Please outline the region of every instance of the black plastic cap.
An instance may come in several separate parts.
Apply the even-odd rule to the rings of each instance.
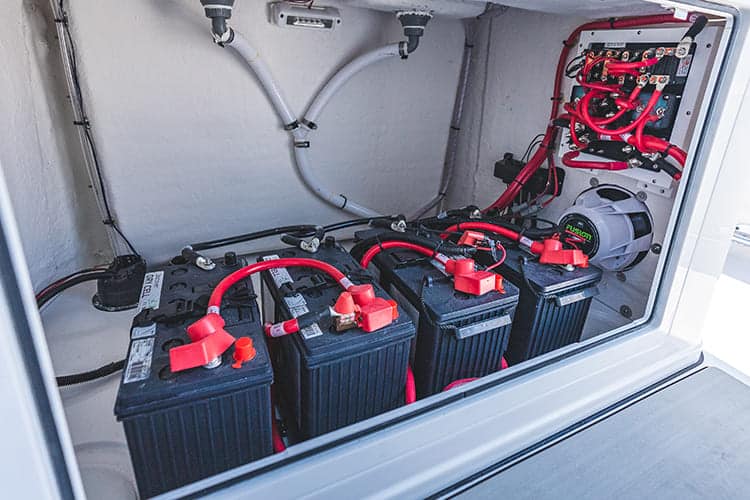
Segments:
[[[400,12],[397,16],[404,30],[404,36],[421,36],[424,32],[425,27],[433,16],[426,12]]]
[[[92,300],[93,305],[98,309],[106,311],[120,311],[136,307],[139,301],[141,289],[146,272],[146,262],[142,257],[134,255],[117,256],[107,269],[113,274],[111,277],[97,280],[97,291]]]
[[[231,18],[234,0],[201,0],[201,4],[203,5],[205,11],[205,15],[212,20],[212,32],[216,35],[221,37],[228,31],[227,20]]]
[[[419,44],[419,39],[424,33],[425,27],[432,17],[431,13],[419,11],[405,11],[397,13],[397,17],[402,26],[404,31],[404,35],[407,39],[405,50],[402,50],[402,58],[415,51]]]
[[[219,17],[226,19],[231,19],[232,9],[236,0],[201,0],[201,3],[205,10],[206,16],[210,18]]]

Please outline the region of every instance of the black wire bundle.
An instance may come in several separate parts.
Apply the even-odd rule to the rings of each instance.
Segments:
[[[97,268],[89,268],[73,273],[50,284],[36,295],[37,305],[40,308],[61,292],[78,284],[89,281],[108,278],[112,277],[112,273],[105,269]]]
[[[571,59],[566,66],[565,71],[565,75],[569,78],[575,78],[577,74],[584,65],[585,61],[586,54],[584,53]]]
[[[106,269],[96,268],[89,268],[77,272],[55,281],[36,294],[37,307],[41,308],[53,298],[62,292],[78,284],[82,283],[111,277],[113,274]],[[89,371],[75,374],[60,376],[56,377],[57,385],[61,387],[91,381],[108,376],[118,371],[122,370],[125,364],[125,360],[120,360]]]
[[[303,225],[293,225],[277,227],[254,232],[191,244],[190,247],[197,252],[256,240],[276,235],[281,235],[288,234],[297,237],[307,237],[315,235],[323,235],[327,233],[355,226],[368,225],[374,222],[379,221],[395,220],[398,216],[381,216],[377,217],[363,218],[343,221],[324,226],[312,225],[307,224]]]
[[[122,360],[116,361],[90,371],[74,374],[55,377],[59,387],[63,387],[88,382],[109,376],[123,369],[127,360],[124,359]]]
[[[63,0],[59,0],[59,17],[54,20],[62,25],[66,42],[68,47],[66,54],[69,64],[73,89],[72,101],[77,108],[81,121],[74,121],[75,125],[82,127],[83,133],[90,152],[106,218],[103,223],[111,227],[120,237],[134,254],[139,256],[138,252],[130,241],[121,230],[116,222],[112,213],[101,169],[98,151],[94,138],[91,132],[91,125],[87,114],[80,81],[75,44],[69,28],[69,19]]]
[[[360,260],[366,251],[387,241],[399,241],[414,244],[428,248],[436,253],[441,252],[447,255],[469,256],[475,253],[476,249],[472,247],[458,246],[448,241],[439,238],[433,239],[420,236],[413,233],[403,233],[392,231],[394,232],[386,232],[360,241],[350,251],[351,255]]]

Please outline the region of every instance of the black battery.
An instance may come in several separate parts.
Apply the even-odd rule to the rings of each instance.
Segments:
[[[169,349],[190,342],[185,330],[188,325],[204,315],[211,290],[223,277],[243,266],[243,260],[230,256],[209,272],[191,265],[169,265],[146,275],[137,314],[133,324],[127,362],[122,376],[114,410],[117,417],[123,424],[140,495],[144,499],[272,454],[271,406],[270,389],[273,378],[272,366],[264,340],[256,298],[250,279],[239,283],[225,294],[222,310],[226,330],[236,338],[249,336],[256,352],[254,358],[238,368],[232,368],[232,348],[226,351],[219,366],[211,369],[201,367],[172,373],[169,364]]]
[[[403,307],[407,308],[418,326],[414,359],[414,372],[418,398],[425,397],[440,392],[450,383],[459,379],[481,377],[500,369],[504,353],[507,347],[512,322],[519,295],[518,289],[512,283],[504,283],[505,293],[491,291],[479,297],[454,290],[452,278],[445,273],[435,261],[408,250],[392,249],[380,252],[372,262],[379,272],[379,281]],[[369,233],[362,233],[357,236],[361,238]]]
[[[506,248],[507,254],[506,259],[499,269],[504,278],[520,288],[520,298],[514,321],[507,352],[506,359],[510,365],[516,364],[573,343],[580,341],[584,325],[593,297],[598,294],[597,284],[601,281],[602,270],[592,265],[586,268],[567,269],[562,266],[538,264],[537,258],[507,243]]]
[[[398,318],[387,327],[368,333],[358,328],[338,332],[329,321],[322,321],[293,334],[271,340],[276,377],[275,394],[292,440],[308,439],[404,405],[404,392],[410,344],[415,335],[415,328],[408,314],[400,308]],[[263,293],[264,309],[268,315],[267,301],[274,304],[273,322],[290,319],[310,311],[321,311],[333,305],[342,291],[340,285],[322,271],[308,268],[293,267],[286,269],[276,269],[263,273]],[[367,271],[363,270],[348,253],[330,238],[313,254],[291,247],[261,255],[258,260],[295,257],[321,260],[337,268],[356,284],[372,283],[377,297],[390,298]]]

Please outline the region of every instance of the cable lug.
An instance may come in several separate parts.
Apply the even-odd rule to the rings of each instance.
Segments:
[[[669,81],[669,75],[651,75],[649,78],[649,83],[655,86],[657,91],[663,91],[666,86],[668,85]]]
[[[215,262],[208,257],[204,256],[193,250],[192,246],[185,246],[181,252],[181,256],[187,261],[193,264],[200,269],[207,271],[213,270],[216,266]]]
[[[395,231],[396,232],[405,233],[407,226],[406,222],[403,218],[393,222],[390,225],[391,230]]]
[[[692,45],[693,41],[692,37],[685,37],[679,42],[674,54],[677,59],[683,59],[689,55],[689,52]]]

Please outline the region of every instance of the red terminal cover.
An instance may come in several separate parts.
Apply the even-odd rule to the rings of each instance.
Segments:
[[[584,268],[588,268],[588,256],[583,253],[580,249],[563,249],[562,243],[558,239],[550,238],[543,241],[544,247],[538,261],[542,264],[569,265]]]
[[[235,338],[224,329],[225,322],[219,314],[210,313],[187,327],[187,333],[192,343],[170,349],[169,353],[170,359],[170,368],[172,372],[180,371],[205,365],[219,357],[235,342]]]
[[[341,314],[347,314],[356,313],[357,326],[361,328],[366,332],[370,332],[375,331],[391,324],[394,320],[398,318],[398,311],[395,301],[385,299],[375,296],[373,285],[367,284],[361,285],[353,285],[345,292],[341,294],[334,307],[335,311]]]
[[[504,292],[502,276],[489,271],[479,271],[475,269],[475,260],[466,258],[468,259],[455,259],[447,261],[445,265],[446,272],[454,276],[454,289],[468,294],[480,296],[492,291]]]

